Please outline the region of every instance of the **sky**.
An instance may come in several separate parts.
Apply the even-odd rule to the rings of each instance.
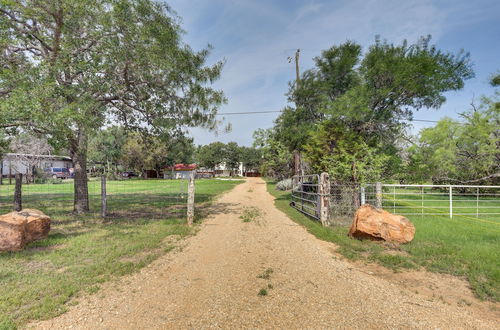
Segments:
[[[473,99],[477,103],[482,95],[492,95],[494,91],[489,84],[489,79],[493,73],[500,71],[500,0],[491,0],[318,0],[166,0],[182,20],[182,27],[185,31],[184,41],[195,50],[203,49],[209,44],[214,47],[207,63],[211,64],[223,60],[225,64],[220,79],[213,84],[215,88],[223,90],[229,102],[220,108],[219,113],[263,111],[278,111],[287,105],[288,83],[295,78],[295,64],[287,62],[288,57],[293,57],[297,48],[301,50],[300,63],[300,72],[313,67],[313,58],[320,55],[321,51],[349,40],[357,42],[366,50],[374,41],[377,35],[389,42],[399,44],[405,39],[413,43],[421,36],[432,35],[432,41],[439,49],[455,53],[463,49],[471,54],[475,78],[466,81],[464,89],[444,94],[448,100],[439,110],[431,109],[419,111],[414,115],[414,119],[437,120],[445,116],[459,119],[459,113],[468,110]],[[223,121],[217,133],[197,128],[188,130],[196,144],[206,144],[216,141],[228,142],[234,141],[241,145],[251,145],[253,141],[252,134],[258,128],[270,128],[279,113],[218,116]],[[413,132],[434,124],[413,122]],[[232,128],[230,132],[225,132],[224,128],[229,123]]]

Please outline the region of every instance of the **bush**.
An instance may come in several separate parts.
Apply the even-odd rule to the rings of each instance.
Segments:
[[[276,185],[276,189],[279,190],[284,191],[293,189],[292,188],[292,179],[290,178],[279,181]]]

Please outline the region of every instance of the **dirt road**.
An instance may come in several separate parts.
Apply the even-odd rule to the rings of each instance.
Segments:
[[[75,328],[98,329],[139,329],[258,328],[360,328],[369,329],[389,328],[494,329],[496,323],[480,319],[468,311],[436,301],[429,301],[414,293],[389,282],[361,271],[349,263],[335,257],[329,244],[318,240],[288,218],[274,207],[272,196],[267,193],[265,184],[260,178],[252,178],[220,198],[214,208],[214,212],[202,225],[199,233],[186,241],[182,250],[161,258],[138,273],[105,286],[100,292],[85,299],[58,318],[31,325],[45,329]],[[240,217],[244,208],[258,209],[263,216],[244,223]],[[265,288],[268,295],[258,295],[259,291]]]

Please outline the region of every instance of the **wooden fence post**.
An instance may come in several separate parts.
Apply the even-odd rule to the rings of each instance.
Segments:
[[[329,220],[330,212],[330,181],[328,173],[321,173],[320,178],[319,186],[320,210],[320,220],[323,226],[326,226],[330,224],[330,218]]]
[[[12,183],[12,169],[10,165],[10,162],[9,165],[9,185],[13,184]]]
[[[18,211],[18,212],[22,210],[22,175],[21,173],[17,173],[15,177],[15,185],[14,204],[14,211]]]
[[[376,208],[382,208],[382,186],[381,182],[376,182]]]
[[[3,159],[0,159],[0,185],[3,185]]]
[[[106,217],[107,213],[107,202],[106,183],[106,175],[102,175],[101,178],[101,215],[104,219]]]
[[[192,226],[194,219],[194,211],[195,189],[195,171],[191,171],[189,178],[188,187],[187,209],[187,222],[189,226]]]

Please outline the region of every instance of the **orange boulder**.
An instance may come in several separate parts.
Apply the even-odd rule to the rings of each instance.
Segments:
[[[399,215],[395,215],[382,209],[378,209],[368,204],[363,205],[356,211],[353,222],[349,231],[349,236],[361,239],[381,240],[398,243],[407,243],[413,240],[415,233],[415,227],[407,218]]]
[[[47,237],[50,230],[51,219],[41,211],[32,209],[24,209],[19,212],[13,212],[0,216],[0,251],[18,251],[23,249],[25,245],[33,241],[42,239]]]

